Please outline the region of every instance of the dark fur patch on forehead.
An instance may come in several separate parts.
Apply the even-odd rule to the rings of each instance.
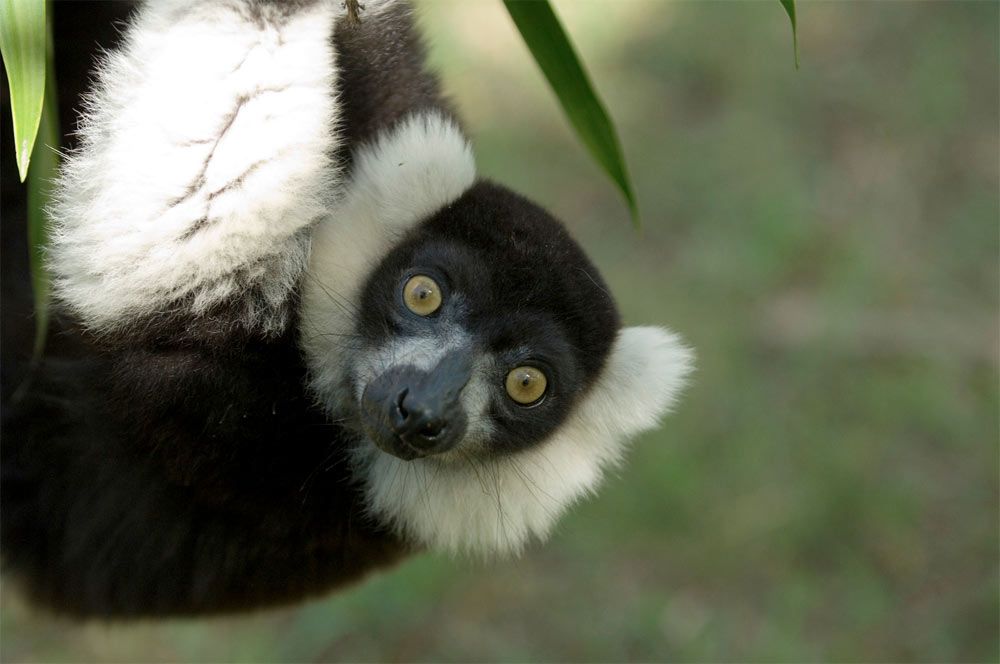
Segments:
[[[561,324],[568,340],[577,351],[577,358],[583,368],[585,381],[589,385],[600,370],[620,326],[620,319],[609,290],[597,270],[563,226],[543,209],[508,189],[485,180],[478,182],[456,201],[426,221],[418,232],[458,241],[475,251],[494,276],[490,297],[497,312],[533,309],[545,311]]]

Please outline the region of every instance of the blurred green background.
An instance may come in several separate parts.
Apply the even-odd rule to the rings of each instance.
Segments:
[[[683,334],[699,353],[695,382],[661,430],[637,440],[628,465],[562,523],[553,540],[516,561],[487,565],[425,555],[336,596],[292,608],[232,618],[115,625],[71,624],[31,610],[9,591],[2,594],[2,661],[364,661],[369,660],[998,661],[998,649],[998,500],[998,253],[998,117],[998,4],[994,2],[799,2],[802,69],[794,71],[788,21],[777,2],[555,2],[618,126],[637,189],[645,231],[635,234],[616,192],[577,143],[499,3],[431,0],[419,4],[435,63],[473,133],[482,172],[527,193],[566,220],[613,285],[628,323],[665,323]]]

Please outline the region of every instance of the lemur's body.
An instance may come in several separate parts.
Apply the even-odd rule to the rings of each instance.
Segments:
[[[424,546],[487,552],[518,549],[529,535],[544,535],[557,513],[596,483],[602,466],[618,457],[618,439],[652,424],[677,387],[688,357],[669,337],[638,331],[615,342],[618,316],[595,270],[559,226],[528,202],[487,182],[475,183],[471,155],[433,76],[425,70],[422,49],[406,4],[371,5],[358,26],[340,19],[340,2],[239,3],[165,4],[141,16],[120,60],[105,66],[105,91],[95,104],[120,108],[103,116],[95,109],[80,154],[62,176],[53,253],[57,293],[67,314],[59,323],[54,348],[21,402],[4,407],[2,533],[4,563],[38,600],[73,614],[158,615],[229,610],[276,603],[327,590]],[[128,159],[128,113],[151,112],[128,95],[157,72],[130,69],[142,53],[158,54],[158,29],[202,12],[191,25],[229,25],[225,38],[256,40],[230,71],[290,80],[234,82],[233,109],[204,120],[209,138],[169,135],[172,117],[133,138],[144,147],[164,139],[162,173],[177,167],[179,188],[142,180],[116,195],[133,174],[106,172]],[[463,456],[489,445],[490,454],[457,469],[434,457],[413,459],[407,437],[381,438],[385,422],[373,385],[433,374],[453,353],[467,358],[461,370]],[[520,349],[502,314],[523,309],[554,366],[544,408],[499,414],[489,373]],[[451,273],[438,279],[450,300],[431,319],[401,317],[393,308],[398,271],[444,263]],[[616,401],[601,381],[622,381],[660,361],[672,363],[669,375]],[[108,227],[148,204],[154,222]],[[511,494],[505,473],[553,499]],[[262,154],[226,152],[238,131]],[[473,482],[479,463],[496,475],[496,489]],[[277,95],[255,120],[253,101],[257,94]],[[294,154],[265,142],[286,132]],[[136,75],[135,85],[114,89],[108,79]],[[515,271],[497,282],[496,262],[509,262]],[[292,73],[283,57],[302,62],[302,81]],[[324,120],[322,135],[310,135],[314,113]],[[337,64],[309,70],[327,52]],[[414,383],[391,402],[401,409]],[[483,302],[470,298],[473,285],[482,289]],[[536,263],[546,287],[534,285]],[[619,410],[637,413],[616,424]]]

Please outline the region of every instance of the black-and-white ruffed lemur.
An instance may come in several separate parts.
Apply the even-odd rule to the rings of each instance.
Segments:
[[[654,426],[677,395],[692,355],[671,332],[651,327],[621,327],[613,300],[594,266],[555,218],[524,198],[476,175],[472,151],[425,58],[406,2],[366,0],[359,24],[348,18],[342,0],[157,0],[133,10],[115,48],[103,54],[80,114],[75,147],[63,163],[57,183],[48,256],[59,315],[48,355],[23,396],[5,401],[3,425],[2,548],[6,574],[38,602],[70,614],[108,616],[195,614],[270,605],[324,592],[423,549],[489,555],[517,553],[532,538],[544,538],[567,506],[592,491],[623,454],[627,439]],[[69,3],[55,6],[57,58],[79,58],[95,41],[79,31],[122,6]],[[7,348],[6,374],[20,366]]]

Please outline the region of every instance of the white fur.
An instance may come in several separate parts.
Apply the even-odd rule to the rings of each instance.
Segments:
[[[314,389],[328,405],[341,401],[345,368],[342,348],[357,348],[354,332],[355,313],[360,307],[361,290],[372,270],[405,233],[429,215],[457,199],[475,180],[475,168],[471,148],[457,127],[439,113],[413,115],[373,144],[362,149],[355,155],[355,169],[345,197],[334,210],[315,230],[311,258],[302,289],[301,325],[302,345],[309,361]]]
[[[693,364],[693,354],[675,334],[653,326],[622,329],[599,379],[554,436],[536,446],[505,458],[488,460],[470,455],[460,459],[419,459],[406,463],[369,445],[357,449],[357,460],[365,480],[369,507],[376,516],[394,525],[402,534],[432,549],[489,556],[518,553],[532,537],[544,539],[560,516],[570,505],[597,488],[606,469],[619,463],[631,437],[654,427],[676,399]]]
[[[266,312],[284,301],[304,267],[308,251],[308,227],[329,209],[337,177],[328,157],[339,143],[335,130],[338,113],[334,98],[335,56],[331,39],[334,23],[343,12],[341,0],[325,0],[295,8],[259,2],[255,11],[244,0],[157,0],[143,5],[126,31],[123,47],[104,58],[80,125],[80,148],[66,159],[57,183],[49,261],[57,296],[92,329],[99,332],[127,324],[129,317],[153,313],[182,298],[195,314],[255,286],[264,297],[262,319],[251,324],[273,325]]]

